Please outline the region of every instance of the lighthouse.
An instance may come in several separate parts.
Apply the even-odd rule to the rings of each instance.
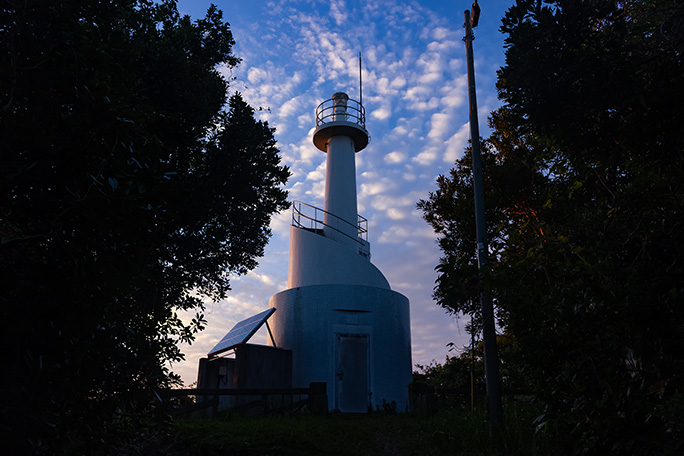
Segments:
[[[409,387],[412,377],[409,302],[405,296],[393,290],[381,271],[371,262],[368,220],[358,214],[356,186],[355,154],[362,152],[369,143],[370,136],[366,128],[364,108],[360,102],[350,99],[346,93],[338,92],[316,108],[316,126],[313,136],[313,145],[326,155],[326,173],[324,209],[299,201],[293,202],[289,249],[288,288],[274,295],[269,302],[269,307],[277,309],[271,318],[272,345],[292,351],[292,387],[306,387],[313,382],[326,382],[329,409],[347,413],[358,413],[388,406],[402,412],[409,409]]]

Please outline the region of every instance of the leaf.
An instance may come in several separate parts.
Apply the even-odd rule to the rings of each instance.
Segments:
[[[108,180],[110,187],[115,191],[118,187],[118,182],[115,178],[110,177]]]

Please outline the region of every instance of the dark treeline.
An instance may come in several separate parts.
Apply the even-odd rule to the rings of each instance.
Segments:
[[[271,127],[254,119],[254,110],[237,94],[229,95],[228,81],[218,72],[218,65],[233,66],[240,61],[232,54],[233,36],[220,11],[212,7],[204,18],[194,22],[179,15],[173,0],[68,0],[62,1],[8,0],[0,8],[0,276],[3,285],[0,308],[3,330],[0,422],[5,454],[104,454],[139,450],[136,436],[164,422],[155,390],[179,382],[166,366],[182,358],[177,341],[191,341],[204,324],[202,300],[221,299],[230,288],[229,278],[255,267],[269,237],[270,215],[286,207],[286,194],[282,188],[290,173],[281,163]],[[178,316],[178,311],[195,311],[196,317],[186,324]]]
[[[506,64],[499,70],[497,88],[504,105],[489,116],[493,133],[482,144],[491,263],[482,278],[494,296],[498,321],[508,341],[502,361],[534,392],[539,410],[539,431],[551,434],[559,454],[678,454],[684,451],[684,226],[684,110],[684,4],[674,0],[582,1],[519,0],[506,12],[501,29],[506,36]],[[436,191],[418,205],[439,235],[442,252],[434,296],[439,304],[452,312],[465,312],[479,318],[478,283],[471,178],[470,150],[449,173],[438,178]]]

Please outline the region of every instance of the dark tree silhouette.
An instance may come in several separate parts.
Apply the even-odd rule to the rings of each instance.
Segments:
[[[5,450],[57,453],[98,453],[133,441],[131,432],[157,423],[155,390],[178,381],[166,364],[183,359],[176,342],[191,341],[204,324],[202,299],[222,299],[229,289],[229,278],[255,267],[270,234],[270,215],[286,207],[286,193],[282,188],[290,173],[281,163],[272,131],[237,94],[228,99],[228,82],[218,70],[218,65],[236,66],[238,60],[232,53],[233,37],[219,10],[210,7],[205,18],[194,22],[179,16],[174,1],[116,0],[99,2],[72,0],[53,2],[9,0],[0,9],[0,275],[3,287],[0,318],[3,325],[2,427]],[[196,309],[192,323],[183,324],[176,312]]]
[[[679,1],[554,1],[520,0],[508,10],[501,24],[506,37],[506,65],[499,70],[498,89],[504,105],[490,116],[493,134],[485,143],[485,172],[492,264],[486,276],[496,300],[500,325],[516,337],[527,381],[531,381],[546,412],[538,420],[555,432],[560,454],[586,451],[595,454],[675,454],[684,450],[684,357],[684,179],[683,111],[679,108],[684,102],[684,8]],[[440,243],[443,253],[435,295],[439,304],[455,311],[471,312],[474,289],[474,231],[468,158],[458,161],[448,177],[440,176],[437,191],[419,203],[428,222],[441,234]]]

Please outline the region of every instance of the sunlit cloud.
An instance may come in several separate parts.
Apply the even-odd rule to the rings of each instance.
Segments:
[[[384,211],[395,210],[413,208],[415,201],[405,194],[398,195],[400,196],[381,195],[373,198],[371,204],[374,209]]]
[[[271,82],[270,81],[269,74],[264,70],[260,68],[252,67],[247,72],[247,79],[251,84],[255,84],[267,81]]]
[[[428,240],[433,240],[435,237],[434,233],[429,227],[425,228],[421,228],[416,226],[400,225],[393,225],[381,233],[379,238],[379,242],[384,243],[389,243],[406,242],[412,240],[420,239],[421,241]]]
[[[365,195],[377,195],[382,193],[390,188],[394,187],[396,184],[390,182],[386,179],[381,179],[381,182],[373,182],[365,183],[361,184],[360,188],[361,192]]]
[[[248,276],[257,280],[263,284],[263,285],[270,286],[274,285],[274,282],[270,275],[263,274],[259,274],[253,271],[248,272]]]
[[[401,76],[396,76],[392,81],[390,85],[391,88],[396,90],[401,89],[406,86],[407,82],[405,78]]]
[[[427,136],[431,139],[440,139],[444,137],[449,131],[451,127],[449,120],[449,116],[445,113],[441,112],[437,112],[431,116],[431,120],[430,129]]]
[[[346,6],[344,1],[340,0],[332,0],[331,3],[331,14],[335,21],[338,26],[344,26],[349,16],[346,13]]]
[[[467,77],[463,76],[455,79],[449,82],[442,87],[440,91],[442,95],[440,102],[442,105],[448,108],[455,108],[464,105],[467,100]]]
[[[424,103],[424,99],[429,99],[431,94],[433,93],[428,87],[424,86],[413,86],[405,91],[403,98],[405,100],[409,103],[407,106],[408,109],[416,110],[417,109],[423,111],[429,109],[428,105]]]
[[[306,177],[306,180],[317,182],[321,181],[325,179],[325,163],[321,163],[318,167],[308,173]]]
[[[420,165],[426,166],[431,164],[435,162],[439,155],[439,151],[437,147],[425,147],[422,151],[412,158],[412,161]]]
[[[384,161],[388,163],[395,164],[404,162],[407,158],[407,153],[402,151],[394,151],[389,153],[384,157]]]
[[[470,135],[470,128],[469,124],[464,124],[457,132],[446,141],[445,146],[445,151],[443,159],[444,162],[452,163],[462,156],[465,148],[467,146]]]
[[[406,213],[396,208],[388,208],[386,212],[387,216],[393,220],[401,220],[406,218]]]
[[[378,120],[383,120],[388,119],[391,115],[391,110],[387,107],[384,106],[377,109],[374,109],[371,113],[371,117]]]

